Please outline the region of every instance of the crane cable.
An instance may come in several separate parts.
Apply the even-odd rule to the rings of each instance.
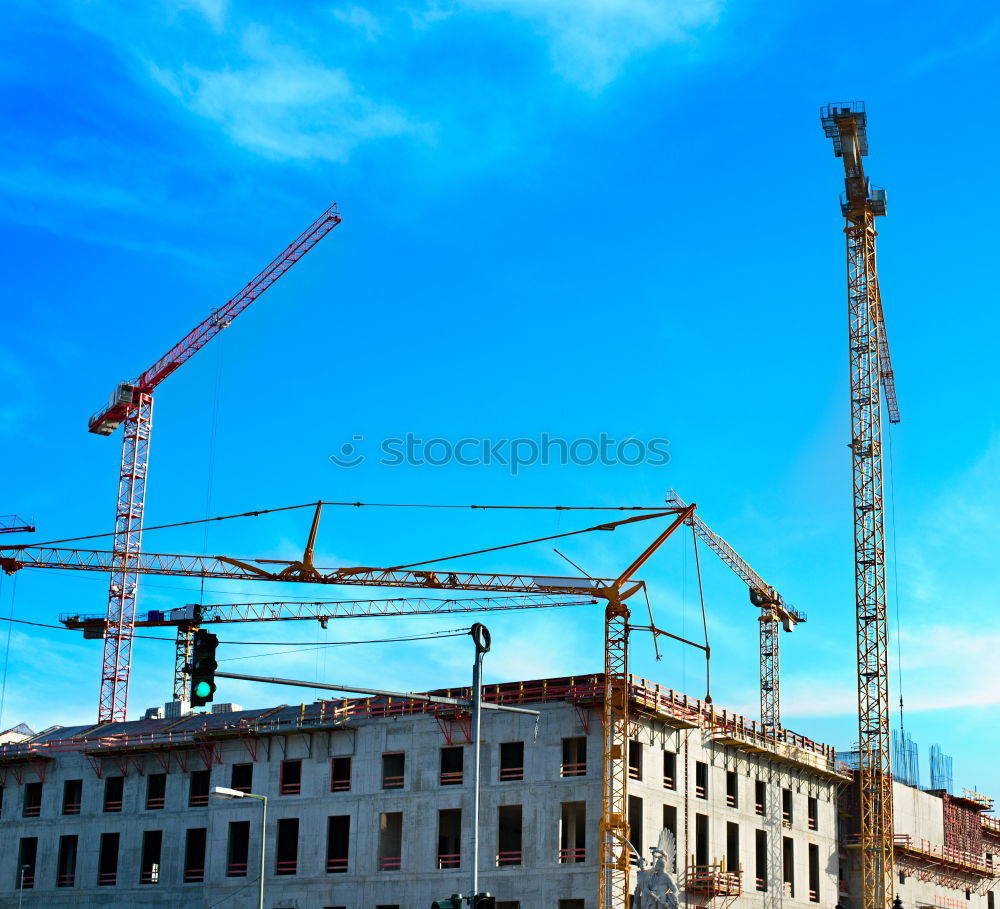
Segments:
[[[896,522],[896,504],[894,484],[894,467],[892,437],[892,425],[890,421],[887,436],[888,440],[890,508],[890,527],[892,544],[893,564],[893,596],[895,603],[895,614],[899,695],[900,729],[900,746],[903,746],[904,725],[903,673],[902,664],[898,569]]]
[[[314,508],[318,505],[330,507],[366,508],[403,508],[481,510],[509,510],[596,511],[663,512],[663,506],[590,506],[477,504],[393,503],[374,503],[322,500],[198,519],[146,526],[144,532],[188,526],[214,521],[223,521],[246,517],[253,517],[307,508]],[[75,542],[114,536],[115,531],[104,532],[46,541],[0,546],[0,550],[12,550],[43,547],[70,542]]]
[[[8,632],[6,641],[4,662],[2,680],[0,684],[0,733],[3,729],[2,721],[10,654],[11,642],[14,620],[15,603],[17,584],[17,576],[15,575],[12,588],[11,599],[10,613],[8,621]],[[0,599],[2,601],[3,579],[0,575]]]

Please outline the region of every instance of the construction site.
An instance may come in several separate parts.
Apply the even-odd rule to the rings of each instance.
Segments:
[[[856,639],[857,724],[850,741],[822,743],[810,728],[786,729],[782,717],[781,639],[809,619],[780,593],[781,578],[757,573],[743,548],[697,506],[697,491],[663,490],[664,502],[643,506],[473,505],[466,508],[585,511],[588,527],[542,526],[524,540],[471,539],[461,554],[400,564],[389,523],[384,567],[327,564],[319,555],[324,532],[335,537],[338,511],[367,503],[322,501],[144,526],[146,489],[170,463],[148,472],[154,391],[247,309],[341,224],[341,208],[332,205],[246,286],[134,378],[120,383],[87,426],[93,435],[122,437],[113,530],[35,543],[45,516],[0,518],[0,566],[5,576],[87,574],[107,579],[107,601],[62,601],[60,628],[103,649],[101,665],[81,667],[72,686],[93,689],[98,708],[90,722],[46,726],[25,715],[0,734],[0,906],[268,907],[272,909],[460,909],[646,909],[654,905],[716,909],[996,909],[1000,824],[989,795],[953,786],[948,755],[933,749],[929,784],[923,787],[916,747],[892,717],[884,456],[885,425],[901,421],[876,262],[876,221],[886,214],[886,194],[865,175],[870,133],[863,101],[824,105],[817,124],[843,173],[829,172],[831,197],[843,177],[839,220],[832,211],[828,230],[845,234],[849,372],[841,398],[851,422],[841,493],[852,502],[853,564],[853,625],[842,630]],[[224,627],[263,632],[281,622],[317,623],[334,633],[338,620],[368,617],[388,641],[401,616],[473,617],[472,676],[454,674],[427,690],[362,687],[354,680],[310,677],[308,662],[297,679],[223,671]],[[710,645],[701,572],[714,559],[740,580],[754,612],[753,650],[759,650],[759,713],[745,715],[712,698],[711,668],[728,659],[724,645]],[[489,661],[491,613],[519,613],[526,628],[540,611],[574,608],[572,622],[601,625],[604,651],[579,655],[581,674],[568,676],[540,665],[534,678],[514,678]],[[192,525],[191,549],[207,522],[266,516],[293,507],[312,517],[294,558],[156,552],[143,532]],[[609,577],[592,576],[559,550],[566,571],[468,569],[466,559],[516,566],[521,547],[626,529],[645,540]],[[659,617],[643,573],[682,536],[693,546],[703,627],[683,628]],[[155,680],[163,695],[157,704],[129,702],[130,676],[144,672],[142,636],[165,632],[173,637],[173,675]],[[706,676],[682,692],[676,661],[664,660],[661,677],[645,680],[630,669],[630,648],[681,648]],[[291,686],[287,703],[244,708],[225,695],[231,681]],[[143,585],[157,576],[201,584],[200,602],[153,600],[137,609]],[[210,602],[205,580],[268,588],[268,601]]]

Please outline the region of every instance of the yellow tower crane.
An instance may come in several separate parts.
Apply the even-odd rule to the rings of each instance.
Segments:
[[[852,431],[851,442],[855,547],[856,621],[858,671],[860,834],[863,909],[890,909],[894,887],[894,836],[890,742],[883,499],[881,392],[884,388],[889,422],[899,422],[899,418],[876,267],[875,218],[886,213],[886,191],[870,187],[861,159],[868,154],[866,114],[863,102],[832,103],[820,109],[824,134],[833,140],[834,154],[843,159],[846,188],[841,200],[846,239],[849,319],[850,383]]]

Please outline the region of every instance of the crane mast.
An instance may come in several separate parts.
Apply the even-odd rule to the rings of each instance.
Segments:
[[[748,586],[752,605],[760,607],[760,700],[761,722],[766,734],[773,737],[781,730],[780,713],[780,630],[792,631],[796,624],[807,622],[807,615],[788,604],[775,588],[767,584],[741,556],[722,538],[711,530],[697,514],[692,514],[688,521],[694,532]],[[670,490],[666,499],[668,505],[683,507],[684,502],[674,490]]]
[[[883,496],[881,390],[884,386],[889,420],[899,421],[892,371],[885,334],[876,265],[876,217],[885,214],[885,190],[871,188],[861,160],[868,152],[865,108],[862,102],[830,104],[820,110],[824,134],[833,140],[835,154],[843,159],[846,187],[840,204],[845,224],[848,281],[852,467],[855,556],[857,656],[858,668],[860,835],[862,875],[862,909],[890,909],[894,887],[894,836],[890,741]]]
[[[118,384],[107,406],[89,418],[89,431],[99,435],[110,435],[120,424],[124,427],[113,542],[113,563],[111,567],[98,722],[125,721],[126,714],[145,497],[153,407],[153,390],[163,380],[219,333],[307,252],[341,220],[334,205],[329,209],[232,299],[212,313],[135,380]]]

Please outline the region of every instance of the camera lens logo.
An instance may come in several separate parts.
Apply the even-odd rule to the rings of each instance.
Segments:
[[[365,456],[358,451],[358,443],[363,442],[365,436],[361,435],[354,435],[351,442],[345,442],[341,444],[339,453],[330,455],[330,460],[339,467],[350,468],[356,467],[365,461]]]

